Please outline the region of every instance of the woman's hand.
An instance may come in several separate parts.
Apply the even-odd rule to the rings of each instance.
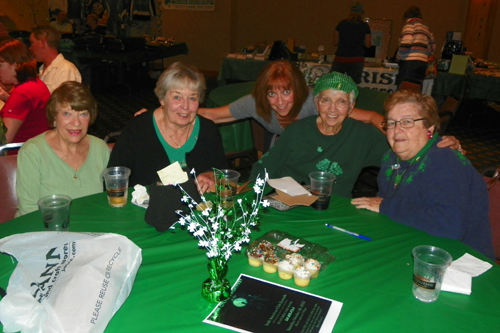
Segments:
[[[445,148],[448,147],[452,149],[457,150],[465,156],[466,154],[466,150],[464,150],[461,146],[460,142],[456,137],[452,136],[443,136],[441,141],[436,145],[441,148]]]
[[[134,117],[136,117],[143,113],[149,111],[145,108],[142,108],[142,109],[134,113]]]
[[[209,192],[212,187],[215,188],[215,182],[214,178],[213,171],[209,171],[202,173],[197,176],[197,182],[198,190],[200,194],[204,194],[205,192]]]
[[[351,204],[355,205],[358,209],[364,208],[378,213],[380,212],[380,207],[381,203],[383,200],[383,198],[377,197],[363,197],[359,198],[356,198],[351,200]]]
[[[10,96],[10,94],[1,87],[0,88],[0,100],[7,101],[7,100]]]

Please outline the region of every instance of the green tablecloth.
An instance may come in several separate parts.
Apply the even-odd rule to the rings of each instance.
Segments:
[[[434,81],[432,92],[432,96],[436,97],[443,96],[455,95],[464,97],[466,92],[467,84],[467,75],[461,75],[444,72],[439,71]]]
[[[456,259],[467,252],[484,260],[488,259],[458,241],[431,236],[418,230],[394,222],[382,215],[353,208],[348,199],[333,197],[328,211],[316,211],[309,207],[301,207],[285,212],[280,212],[270,208],[262,213],[260,230],[252,233],[253,240],[271,230],[280,230],[309,241],[325,246],[337,259],[306,287],[301,290],[343,302],[343,307],[333,332],[497,332],[500,311],[500,266],[494,264],[490,270],[473,280],[471,296],[442,292],[437,302],[430,304],[422,303],[414,298],[411,291],[412,267],[411,249],[418,245],[429,244],[444,248]],[[106,333],[121,332],[228,332],[224,329],[201,323],[214,306],[201,298],[201,283],[208,277],[206,252],[197,248],[197,241],[184,230],[177,230],[160,233],[144,222],[145,210],[130,204],[120,209],[108,207],[105,192],[74,200],[71,209],[71,232],[111,232],[124,235],[142,248],[143,262],[139,270],[130,296],[109,323]],[[230,260],[228,278],[232,283],[242,273],[298,289],[292,281],[280,280],[277,274],[266,274],[262,269],[249,266],[244,254],[236,254]],[[17,233],[44,230],[38,211],[0,225],[0,233],[2,237]],[[5,289],[16,264],[6,255],[0,255],[0,286]],[[326,222],[373,238],[370,242],[324,227]]]
[[[467,95],[468,98],[475,98],[489,101],[493,101],[500,102],[500,77],[488,76],[484,75],[470,74],[468,78],[468,87],[469,89]]]
[[[227,84],[226,80],[249,81],[256,81],[257,77],[260,72],[267,64],[271,62],[270,60],[237,59],[231,58],[224,58],[217,80],[218,85],[222,86]]]
[[[254,148],[252,129],[251,124],[249,120],[241,120],[231,123],[221,124],[218,126],[221,134],[225,153],[232,153],[250,150]],[[255,84],[254,82],[245,82],[221,86],[211,91],[207,100],[207,108],[213,108],[228,105],[241,97],[251,93]]]

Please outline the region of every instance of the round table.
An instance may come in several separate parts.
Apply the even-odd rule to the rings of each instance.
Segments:
[[[424,332],[428,331],[449,332],[497,332],[500,309],[500,266],[493,263],[493,268],[473,280],[471,296],[446,292],[442,292],[438,300],[430,305],[414,299],[411,291],[412,265],[411,250],[417,245],[430,244],[446,249],[455,260],[467,252],[483,260],[489,261],[486,257],[458,241],[436,237],[408,226],[399,224],[382,215],[354,208],[346,198],[332,197],[329,210],[317,211],[309,207],[300,207],[283,212],[270,208],[261,211],[261,226],[250,235],[255,239],[272,230],[284,231],[297,237],[326,247],[336,258],[308,287],[298,288],[292,280],[281,280],[278,275],[265,273],[261,267],[251,267],[243,254],[236,254],[230,259],[228,278],[233,284],[241,273],[342,302],[343,306],[333,332]],[[129,203],[123,208],[112,208],[108,205],[105,192],[74,200],[71,207],[70,230],[74,232],[110,232],[125,235],[142,249],[143,260],[130,295],[108,325],[106,332],[226,332],[223,328],[201,323],[215,306],[201,298],[201,284],[208,276],[206,251],[197,248],[197,241],[186,230],[178,229],[160,233],[144,222],[145,210]],[[40,212],[36,211],[0,225],[1,237],[23,232],[44,231]],[[8,255],[0,255],[0,286],[5,289],[16,264]],[[326,227],[326,222],[372,238],[371,242]]]

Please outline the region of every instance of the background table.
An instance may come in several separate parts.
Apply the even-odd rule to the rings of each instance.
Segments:
[[[143,63],[153,63],[157,60],[162,60],[161,70],[163,67],[163,59],[181,55],[186,55],[190,52],[186,43],[176,43],[171,45],[148,45],[141,49],[132,50],[114,51],[104,49],[100,50],[78,50],[78,49],[63,53],[66,59],[74,63],[78,68],[82,75],[82,79],[85,83],[90,85],[93,91],[98,92],[112,83],[126,85],[131,92],[131,86],[142,83],[145,77],[149,78],[148,74],[149,66],[143,66]]]
[[[262,213],[260,230],[252,233],[251,238],[255,239],[272,230],[280,230],[326,247],[337,259],[306,287],[301,290],[343,302],[343,307],[333,332],[497,332],[500,311],[500,266],[495,264],[489,271],[473,279],[471,296],[442,292],[437,302],[430,304],[422,303],[414,298],[411,291],[412,269],[411,249],[417,245],[430,244],[446,249],[455,260],[467,252],[482,259],[486,258],[458,241],[431,236],[413,228],[398,224],[379,214],[353,208],[348,199],[333,197],[328,211],[316,211],[309,207],[301,207],[285,212],[280,212],[270,208]],[[124,235],[142,248],[143,262],[139,270],[130,296],[109,323],[106,333],[121,332],[229,332],[224,329],[201,323],[214,306],[201,298],[201,283],[208,277],[206,252],[197,248],[197,241],[184,230],[178,229],[160,234],[144,222],[145,210],[130,204],[120,209],[108,207],[105,192],[74,200],[71,209],[71,230],[78,232],[111,232]],[[278,274],[267,274],[260,268],[251,267],[243,254],[236,254],[230,259],[228,278],[232,283],[242,273],[298,289],[293,282],[279,279]],[[0,225],[1,237],[17,233],[43,230],[40,213],[38,211]],[[8,255],[0,255],[0,286],[6,287],[15,264]],[[370,242],[324,227],[326,222],[373,238]]]
[[[224,58],[217,80],[219,86],[240,81],[256,81],[259,73],[265,66],[271,62],[270,60],[236,59],[232,58]],[[376,67],[366,66],[363,71],[362,81],[359,86],[382,91],[390,93],[396,90],[395,79],[398,70],[384,67]],[[332,63],[320,63],[309,60],[301,60],[296,62],[299,67],[305,75],[309,85],[313,85],[320,76],[328,73]]]
[[[225,154],[230,153],[244,151],[253,149],[254,146],[251,120],[239,120],[237,121],[218,125],[222,138]],[[207,108],[213,108],[227,105],[246,95],[251,93],[255,84],[254,82],[245,82],[241,83],[228,85],[217,88],[211,91],[207,100]]]

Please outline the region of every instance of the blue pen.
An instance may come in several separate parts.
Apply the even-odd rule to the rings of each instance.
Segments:
[[[325,224],[327,227],[332,228],[339,231],[343,232],[358,238],[364,239],[368,241],[371,241],[372,239],[366,236],[361,235],[357,233],[352,232],[336,226],[328,224]]]

